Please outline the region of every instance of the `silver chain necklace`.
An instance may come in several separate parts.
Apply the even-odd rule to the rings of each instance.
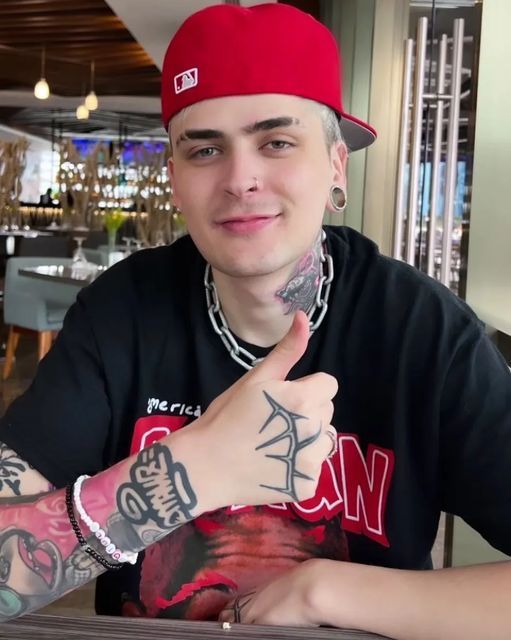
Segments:
[[[210,264],[208,263],[205,268],[204,283],[208,313],[213,329],[221,339],[231,357],[245,369],[250,370],[265,358],[257,358],[239,344],[230,329],[222,311],[215,284],[212,277]],[[320,259],[322,272],[316,294],[315,301],[307,313],[311,335],[320,326],[327,311],[329,295],[334,273],[332,257],[328,254],[326,244],[326,235],[323,229],[321,241]]]

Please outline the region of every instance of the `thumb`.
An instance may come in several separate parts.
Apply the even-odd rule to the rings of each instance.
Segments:
[[[309,321],[307,316],[303,311],[299,310],[295,314],[292,325],[287,333],[283,338],[260,364],[255,367],[252,372],[252,380],[257,381],[272,379],[284,380],[293,366],[297,363],[304,353],[307,347],[309,336]]]

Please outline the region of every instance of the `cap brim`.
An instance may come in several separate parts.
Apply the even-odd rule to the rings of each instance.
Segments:
[[[373,143],[376,139],[376,131],[366,123],[348,114],[341,114],[340,126],[343,137],[350,151],[356,151],[367,147]]]

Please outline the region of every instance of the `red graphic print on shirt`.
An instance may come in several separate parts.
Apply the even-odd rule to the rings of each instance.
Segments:
[[[392,451],[370,445],[364,457],[356,435],[339,434],[339,447],[336,455],[324,463],[315,497],[299,503],[282,503],[256,507],[237,505],[206,514],[185,525],[146,550],[141,569],[139,603],[127,602],[124,608],[125,614],[204,620],[215,620],[227,602],[240,593],[250,591],[303,561],[315,557],[349,561],[346,531],[364,535],[385,546],[389,546],[384,527],[386,500],[393,472],[394,458]],[[183,427],[190,419],[184,416],[153,415],[137,420],[132,443],[132,454]]]

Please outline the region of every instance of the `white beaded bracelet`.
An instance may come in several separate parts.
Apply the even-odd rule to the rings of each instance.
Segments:
[[[80,517],[90,530],[105,548],[105,552],[115,560],[122,563],[127,562],[134,565],[137,561],[138,553],[130,552],[123,552],[119,550],[101,527],[99,523],[93,520],[86,512],[81,499],[81,488],[84,481],[91,477],[88,475],[82,475],[76,481],[73,488],[73,493],[74,505]]]

